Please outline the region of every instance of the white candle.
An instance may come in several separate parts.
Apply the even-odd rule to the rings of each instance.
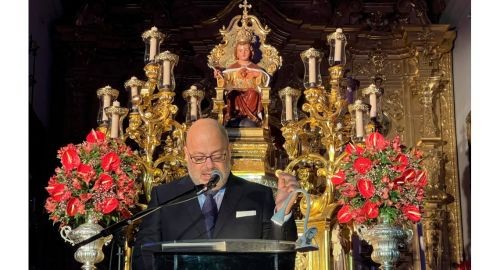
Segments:
[[[169,86],[171,85],[170,80],[170,72],[171,66],[170,61],[166,60],[164,60],[163,63],[163,84],[164,86],[168,85]]]
[[[375,93],[371,93],[369,97],[369,99],[371,107],[370,112],[370,116],[371,118],[376,117],[377,113],[376,102],[377,104],[377,98]]]
[[[314,57],[310,57],[309,60],[309,64],[308,62],[309,68],[309,83],[311,84],[315,84],[316,82],[316,58]]]
[[[196,97],[192,96],[190,98],[190,105],[191,109],[190,112],[190,116],[191,120],[197,120],[197,101]]]
[[[132,101],[134,97],[138,95],[138,87],[134,85],[135,86],[131,86],[131,90],[130,94],[131,96],[130,100],[132,105],[132,109],[136,109],[137,107],[137,105],[134,105],[134,103]]]
[[[138,95],[138,87],[136,86],[132,86],[131,89],[131,96],[132,98],[137,95]]]
[[[119,132],[119,118],[120,118],[118,113],[114,113],[112,114],[111,125],[111,132],[110,137],[113,138],[118,138]],[[113,107],[120,107],[120,103],[118,101],[114,101],[113,103]]]
[[[335,38],[335,45],[334,58],[334,62],[341,62],[342,43],[343,43],[341,39]],[[335,33],[342,34],[342,30],[341,28],[337,28]]]
[[[357,137],[362,137],[364,136],[363,119],[363,111],[360,109],[356,109],[355,116],[356,138]],[[354,103],[361,105],[362,101],[358,100]]]
[[[103,99],[103,106],[102,111],[103,109],[103,114],[102,119],[103,121],[108,120],[108,118],[105,112],[105,108],[109,107],[111,104],[111,96],[108,94],[104,94]]]
[[[292,104],[292,98],[290,94],[286,94],[285,97],[285,108],[286,116],[285,120],[287,121],[291,121],[293,117]]]
[[[157,49],[157,39],[155,37],[151,37],[150,40],[150,44],[149,59],[150,61],[154,60],[155,55],[156,57]]]

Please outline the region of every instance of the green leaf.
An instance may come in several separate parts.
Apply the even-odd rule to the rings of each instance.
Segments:
[[[392,190],[391,192],[390,190],[389,197],[390,195],[390,200],[394,202],[398,201],[400,197],[400,195],[398,191]]]

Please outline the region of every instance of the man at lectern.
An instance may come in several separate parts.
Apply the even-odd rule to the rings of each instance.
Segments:
[[[283,173],[278,176],[278,192],[274,200],[271,188],[234,176],[231,172],[231,152],[229,146],[229,141],[225,128],[220,125],[213,119],[200,119],[192,124],[187,133],[186,144],[184,151],[189,175],[173,182],[154,187],[151,192],[151,199],[148,208],[154,207],[183,193],[201,184],[206,185],[213,176],[215,172],[220,175],[220,179],[212,190],[192,200],[172,206],[166,206],[144,218],[136,238],[133,257],[133,269],[145,269],[144,259],[141,255],[141,245],[147,243],[180,240],[207,239],[270,239],[295,241],[297,237],[297,229],[294,220],[291,216],[291,210],[294,200],[290,200],[289,205],[283,206],[284,202],[292,191],[299,187],[297,180],[293,175]],[[271,216],[282,207],[286,207],[287,220],[281,227],[271,223]]]

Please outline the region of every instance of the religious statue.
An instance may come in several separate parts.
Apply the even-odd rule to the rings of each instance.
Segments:
[[[263,26],[257,17],[247,13],[252,6],[245,0],[238,6],[243,9],[242,15],[237,15],[230,21],[228,27],[224,26],[219,30],[222,37],[222,42],[213,48],[207,58],[207,65],[213,69],[217,84],[212,113],[217,115],[218,122],[232,128],[252,127],[268,129],[268,116],[270,100],[270,89],[269,85],[271,76],[281,67],[282,59],[276,48],[266,42],[267,36],[271,30],[267,26]]]
[[[260,88],[268,86],[270,79],[270,75],[251,60],[254,55],[254,50],[253,46],[255,43],[253,35],[251,32],[245,29],[240,29],[236,36],[237,40],[235,44],[234,55],[236,61],[228,66],[222,71],[219,69],[214,69],[214,76],[218,82],[218,86],[225,87],[225,99],[224,124],[229,127],[253,127],[260,126],[262,121],[262,113],[263,111]]]

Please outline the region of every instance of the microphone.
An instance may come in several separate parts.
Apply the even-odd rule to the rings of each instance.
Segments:
[[[216,186],[216,185],[221,178],[222,178],[222,171],[221,173],[218,169],[214,169],[211,173],[211,176],[208,183],[207,184],[208,188],[211,189]]]
[[[197,192],[197,195],[199,195],[206,192],[207,191],[213,189],[222,177],[222,171],[221,173],[218,169],[214,169],[211,173],[211,176],[208,182],[203,189]]]

